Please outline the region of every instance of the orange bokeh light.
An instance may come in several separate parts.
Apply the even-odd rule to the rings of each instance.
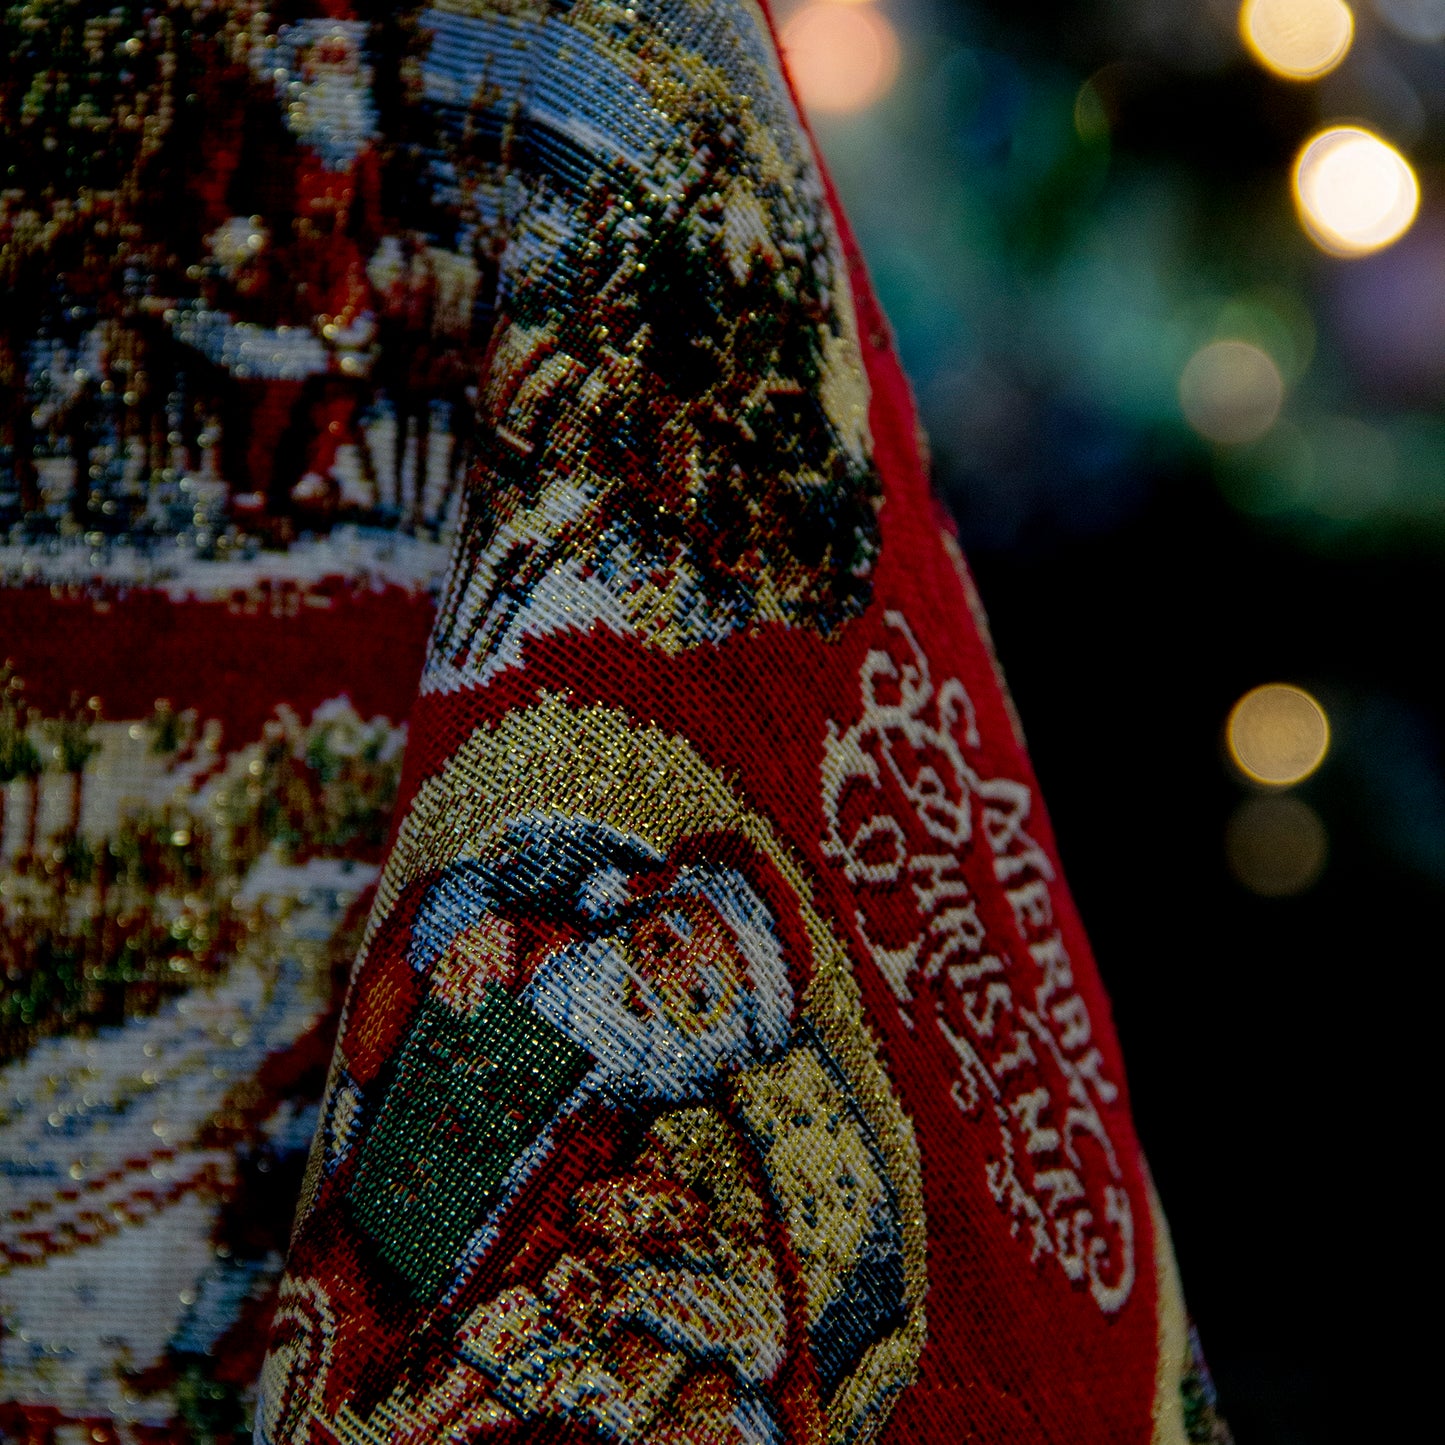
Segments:
[[[837,114],[857,113],[887,94],[898,74],[901,59],[899,41],[891,24],[875,7],[839,0],[814,0],[791,16],[782,29],[781,42],[788,69],[803,105],[810,111]]]

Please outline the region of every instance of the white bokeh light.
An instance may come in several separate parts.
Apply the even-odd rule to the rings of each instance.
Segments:
[[[1323,249],[1338,256],[1365,255],[1397,241],[1413,223],[1419,204],[1419,185],[1412,167],[1402,154],[1378,136],[1359,126],[1334,126],[1314,136],[1301,150],[1294,170],[1294,193],[1301,220],[1312,239]]]

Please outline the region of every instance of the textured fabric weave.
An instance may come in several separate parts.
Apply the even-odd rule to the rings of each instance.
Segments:
[[[1129,1113],[1117,1040],[963,559],[930,496],[915,416],[882,316],[782,74],[767,14],[748,1],[442,0],[432,8],[184,3],[131,9],[34,0],[5,19],[18,82],[4,93],[20,176],[1,202],[9,277],[27,299],[4,328],[14,540],[4,552],[0,852],[6,980],[0,1159],[16,1201],[0,1224],[0,1425],[20,1438],[233,1438],[251,1413],[262,1445],[531,1439],[741,1445],[917,1440],[1223,1441]]]

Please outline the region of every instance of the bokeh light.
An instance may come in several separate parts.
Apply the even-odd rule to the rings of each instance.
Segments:
[[[1221,445],[1239,445],[1255,440],[1267,433],[1278,418],[1284,397],[1284,384],[1278,367],[1269,353],[1253,343],[1236,339],[1223,339],[1206,344],[1192,355],[1180,375],[1179,401],[1187,422],[1203,437]]]
[[[790,17],[782,28],[781,41],[788,69],[804,106],[812,112],[846,114],[862,111],[886,94],[897,77],[901,56],[897,35],[887,18],[873,6],[840,0],[813,0]]]
[[[1073,114],[1075,129],[1080,138],[1088,143],[1109,137],[1110,118],[1107,106],[1099,86],[1093,77],[1083,83],[1076,94]]]
[[[1393,147],[1369,130],[1352,126],[1334,126],[1316,135],[1302,148],[1294,170],[1294,194],[1301,221],[1316,244],[1333,255],[1357,256],[1376,251],[1395,241],[1411,227],[1419,205],[1419,184],[1410,163]]]
[[[1344,0],[1244,0],[1239,17],[1241,37],[1256,60],[1275,75],[1294,80],[1314,80],[1336,69],[1349,51],[1354,33],[1354,17]]]
[[[1328,719],[1323,707],[1307,691],[1289,684],[1265,684],[1246,693],[1233,707],[1226,724],[1226,738],[1231,758],[1250,780],[1275,787],[1286,787],[1302,781],[1319,767],[1328,751],[1330,735]]]
[[[1248,798],[1236,809],[1227,826],[1225,841],[1226,858],[1231,872],[1242,885],[1263,897],[1286,897],[1304,892],[1318,880],[1327,859],[1328,841],[1325,826],[1314,809],[1297,797],[1287,795]]]

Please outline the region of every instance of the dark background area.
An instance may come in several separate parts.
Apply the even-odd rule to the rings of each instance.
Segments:
[[[1244,533],[1197,478],[1172,477],[1129,524],[1107,537],[973,557],[1056,828],[1066,868],[1110,990],[1128,1064],[1136,1120],[1170,1218],[1186,1288],[1230,1421],[1240,1442],[1326,1442],[1385,1437],[1427,1406],[1432,1348],[1418,1310],[1436,1286],[1428,1158],[1433,1151],[1434,976],[1439,958],[1440,884],[1397,857],[1390,829],[1421,802],[1394,773],[1394,753],[1433,748],[1439,737],[1439,681],[1427,640],[1439,621],[1438,569],[1425,558],[1403,565],[1299,559]],[[1333,757],[1302,789],[1329,823],[1330,859],[1318,884],[1298,898],[1257,898],[1229,874],[1222,842],[1227,819],[1246,791],[1225,760],[1220,731],[1232,701],[1258,680],[1280,676],[1315,685],[1336,724]]]
[[[1171,1220],[1187,1293],[1239,1445],[1393,1438],[1433,1397],[1433,1324],[1420,1322],[1435,1288],[1435,986],[1445,894],[1445,690],[1440,667],[1445,490],[1445,5],[1429,0],[1360,0],[1351,52],[1332,74],[1308,84],[1279,79],[1247,54],[1230,0],[1028,4],[870,0],[899,40],[897,78],[868,104],[812,116],[899,338],[935,453],[936,482],[960,526],[1122,1034],[1138,1125]],[[1289,896],[1260,896],[1230,871],[1225,830],[1256,791],[1229,762],[1224,723],[1239,696],[1268,681],[1306,687],[1329,714],[1333,741],[1322,768],[1290,792],[1315,812],[1328,838],[1328,860],[1314,883]],[[1318,127],[1338,118],[1363,124],[1401,148],[1421,181],[1421,213],[1401,241],[1362,259],[1327,256],[1309,241],[1294,212],[1289,181],[1295,153]],[[1180,407],[1179,371],[1198,346],[1229,336],[1258,342],[1278,361],[1286,392],[1279,421],[1256,441],[1221,445],[1193,433]]]

